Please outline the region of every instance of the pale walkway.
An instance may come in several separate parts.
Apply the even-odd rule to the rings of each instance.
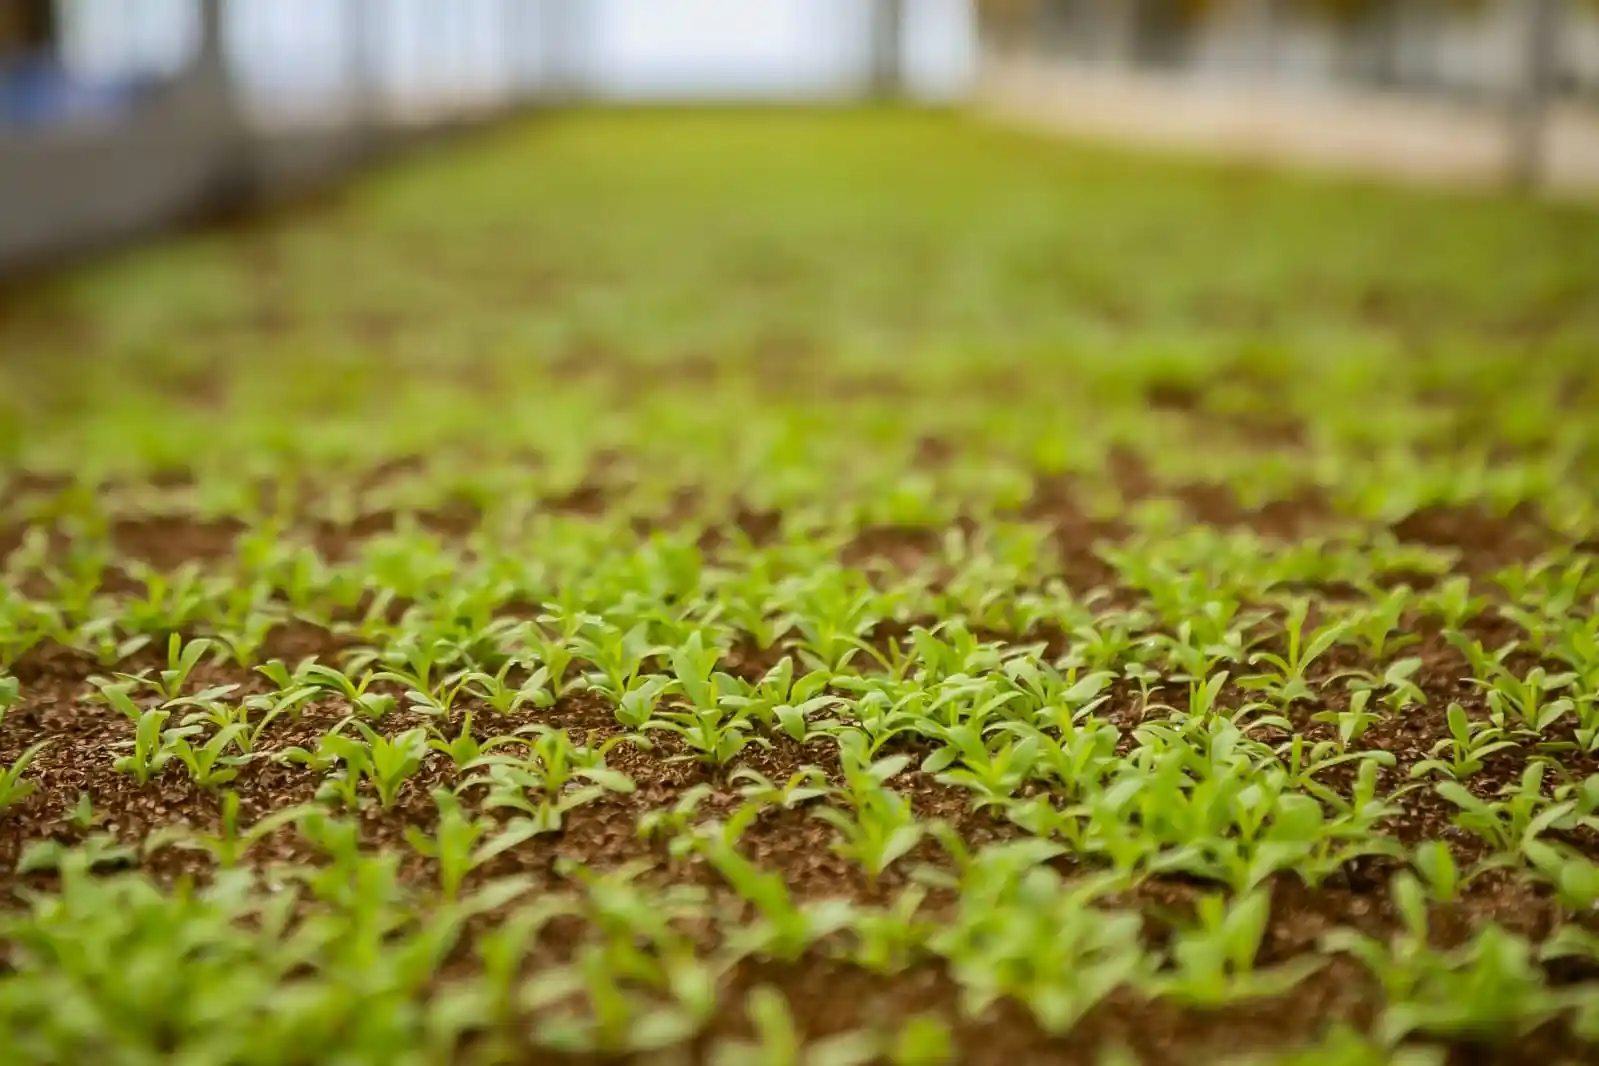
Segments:
[[[976,96],[977,106],[990,116],[1036,128],[1252,160],[1429,183],[1481,186],[1502,182],[1507,171],[1507,134],[1503,112],[1483,105],[1468,106],[1406,97],[1327,90],[1293,90],[1276,86],[1216,85],[1053,62],[1006,58],[986,63]],[[1564,108],[1555,111],[1549,129],[1545,185],[1558,195],[1599,197],[1599,112]]]

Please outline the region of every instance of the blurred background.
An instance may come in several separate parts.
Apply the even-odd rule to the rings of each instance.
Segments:
[[[1073,133],[1435,181],[1514,184],[1581,193],[1599,189],[1599,3],[1594,0],[450,0],[0,0],[0,271],[140,233],[182,218],[290,193],[345,172],[387,151],[513,110],[576,105],[705,102],[826,104],[889,99],[918,104],[968,104],[995,118]]]

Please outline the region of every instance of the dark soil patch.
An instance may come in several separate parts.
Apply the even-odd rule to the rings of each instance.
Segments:
[[[1204,391],[1192,383],[1169,381],[1158,381],[1149,385],[1145,390],[1145,398],[1150,407],[1161,410],[1191,413],[1199,409],[1204,399]]]
[[[111,529],[111,542],[119,556],[141,560],[159,570],[174,570],[186,562],[207,562],[232,556],[235,538],[246,528],[244,523],[235,519],[204,520],[186,516],[164,515],[145,518],[126,518],[114,522]]]
[[[1505,566],[1534,557],[1551,545],[1551,539],[1528,507],[1518,507],[1506,516],[1497,515],[1480,506],[1429,506],[1406,516],[1393,526],[1394,533],[1402,542],[1455,550],[1460,553],[1458,570],[1476,577],[1485,576]]]
[[[1332,519],[1331,503],[1322,495],[1306,489],[1292,498],[1271,501],[1256,507],[1246,507],[1229,487],[1217,484],[1191,484],[1175,489],[1172,494],[1196,522],[1220,528],[1237,528],[1248,529],[1269,540],[1293,542],[1328,526]]]
[[[918,569],[940,550],[943,533],[942,529],[910,526],[872,526],[860,530],[842,550],[840,559],[847,566],[860,568],[886,562],[901,573]]]

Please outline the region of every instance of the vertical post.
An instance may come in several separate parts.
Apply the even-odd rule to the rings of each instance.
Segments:
[[[504,63],[504,102],[509,108],[523,105],[531,93],[530,60],[532,56],[531,45],[538,37],[537,12],[534,0],[502,0],[502,39]]]
[[[222,0],[200,0],[199,13],[199,39],[196,67],[208,76],[214,76],[225,71],[224,40],[224,5]]]
[[[1250,68],[1253,75],[1264,78],[1275,70],[1278,24],[1275,0],[1247,0],[1247,9],[1245,19],[1249,41]]]
[[[55,51],[59,40],[59,16],[55,0],[16,0],[0,11],[0,54],[10,51],[39,55]]]
[[[1063,17],[1062,4],[1057,0],[1032,0],[1028,14],[1028,51],[1036,56],[1047,56],[1055,51]]]
[[[582,19],[585,0],[536,0],[539,10],[539,27],[542,40],[542,79],[546,96],[557,103],[571,103],[581,91],[580,55],[582,40]]]
[[[1529,189],[1537,188],[1545,178],[1548,114],[1553,94],[1560,16],[1557,0],[1517,0],[1515,32],[1517,57],[1513,86],[1510,93],[1507,138],[1507,171],[1509,179],[1516,188]]]
[[[226,0],[199,0],[199,39],[194,63],[186,76],[182,95],[187,104],[184,120],[198,138],[206,142],[214,161],[208,202],[199,206],[211,210],[231,210],[255,193],[255,163],[243,115],[239,107],[226,51]]]
[[[1139,50],[1140,24],[1143,16],[1142,0],[1126,0],[1122,3],[1100,6],[1100,23],[1099,28],[1102,45],[1100,59],[1135,67],[1142,58]]]
[[[366,140],[381,122],[381,87],[378,64],[381,19],[375,7],[381,0],[344,0],[345,74],[345,90],[350,118],[359,139]]]
[[[871,0],[871,58],[870,89],[873,97],[880,100],[894,99],[902,93],[903,8],[901,0]]]
[[[199,0],[199,39],[192,67],[186,79],[190,104],[198,121],[219,131],[222,138],[231,142],[240,132],[240,121],[226,53],[225,36],[225,17],[227,6],[224,0]]]
[[[494,35],[498,44],[497,55],[498,69],[493,92],[494,103],[497,109],[509,108],[517,101],[519,85],[520,55],[520,25],[517,10],[520,6],[518,0],[498,0],[494,9]]]

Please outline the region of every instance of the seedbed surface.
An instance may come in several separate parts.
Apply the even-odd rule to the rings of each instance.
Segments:
[[[1429,196],[1131,157],[1024,139],[944,115],[578,115],[510,129],[403,166],[286,218],[175,240],[37,286],[0,316],[0,1042],[7,1064],[381,1064],[683,1062],[730,1064],[1581,1063],[1599,1054],[1599,213],[1507,201]]]

